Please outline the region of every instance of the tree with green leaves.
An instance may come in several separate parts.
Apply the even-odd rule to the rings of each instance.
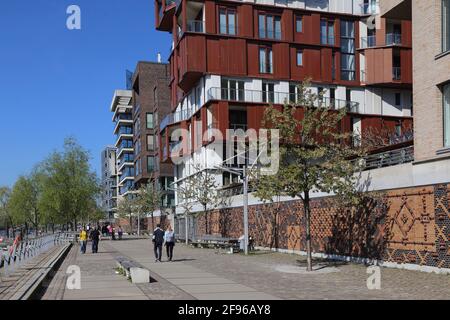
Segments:
[[[72,230],[75,230],[78,222],[87,218],[88,212],[92,209],[92,205],[100,191],[100,185],[95,172],[91,171],[89,163],[90,156],[88,151],[81,147],[74,138],[66,138],[62,152],[55,152],[45,160],[42,166],[46,175],[43,200],[42,205],[48,213],[52,215],[53,220],[72,226]]]
[[[278,129],[280,138],[280,164],[278,172],[273,172],[274,176],[258,175],[259,190],[257,194],[262,199],[270,199],[280,194],[302,199],[307,256],[307,270],[312,272],[311,212],[311,194],[318,192],[324,192],[338,195],[344,195],[349,199],[356,191],[358,179],[355,174],[360,168],[361,161],[355,161],[356,158],[361,156],[361,150],[353,147],[352,142],[352,134],[341,130],[341,123],[346,114],[346,108],[335,110],[324,104],[323,93],[315,94],[310,91],[310,84],[307,80],[299,86],[295,102],[286,104],[280,108],[271,106],[266,109],[264,117],[264,126],[268,129]]]
[[[43,175],[39,170],[34,170],[32,174],[28,176],[23,176],[19,177],[12,190],[9,202],[9,207],[14,223],[20,225],[24,225],[27,230],[29,225],[33,226],[36,235],[37,237],[42,220],[42,213],[39,208],[39,201],[40,203],[43,187]]]
[[[6,230],[6,235],[9,239],[10,235],[9,232],[11,227],[13,229],[13,225],[12,216],[9,209],[9,202],[11,194],[11,189],[8,187],[0,187],[0,225],[4,226]]]

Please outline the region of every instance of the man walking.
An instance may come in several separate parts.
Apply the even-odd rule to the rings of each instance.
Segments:
[[[98,244],[100,240],[101,235],[99,229],[100,228],[95,228],[91,233],[90,238],[91,236],[92,244],[92,253],[94,254],[98,253]]]
[[[83,227],[80,233],[79,238],[81,246],[81,253],[84,254],[86,253],[87,240],[88,238],[87,232],[85,227]]]
[[[164,241],[164,236],[165,232],[160,228],[160,224],[157,224],[157,228],[154,230],[152,240],[154,244],[155,263],[156,262],[161,262],[162,254],[162,248]]]

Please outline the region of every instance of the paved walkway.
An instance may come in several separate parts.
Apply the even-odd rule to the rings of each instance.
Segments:
[[[246,256],[239,254],[232,255],[208,249],[195,249],[178,243],[175,248],[175,262],[154,263],[152,244],[150,240],[125,240],[123,241],[103,241],[100,245],[100,253],[96,255],[88,254],[84,255],[78,254],[78,248],[74,249],[61,267],[54,280],[50,285],[44,298],[51,299],[183,299],[187,300],[204,299],[236,300],[241,299],[408,299],[450,299],[450,276],[440,275],[386,268],[381,269],[381,290],[368,290],[366,283],[368,276],[364,265],[339,263],[329,266],[325,270],[335,271],[330,273],[288,273],[299,269],[295,266],[304,265],[304,258],[300,256],[266,252]],[[115,260],[116,256],[125,256],[148,268],[157,282],[141,285],[134,285],[123,277],[115,274]],[[79,265],[82,273],[82,290],[65,290],[65,271],[69,265]]]

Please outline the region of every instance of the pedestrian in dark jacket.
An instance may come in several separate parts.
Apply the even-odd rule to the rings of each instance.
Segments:
[[[156,229],[154,230],[152,240],[154,244],[154,245],[155,262],[161,262],[162,254],[162,248],[164,241],[164,236],[165,232],[160,228],[160,224],[158,224]]]
[[[92,241],[92,253],[98,253],[98,246],[101,236],[101,232],[100,234],[99,228],[95,228],[90,234],[90,237]]]

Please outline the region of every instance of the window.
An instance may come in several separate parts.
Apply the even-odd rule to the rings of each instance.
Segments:
[[[401,93],[395,93],[395,106],[401,106]]]
[[[298,33],[302,33],[303,31],[303,17],[301,16],[297,16],[296,19],[296,32]]]
[[[274,83],[268,82],[263,82],[262,86],[263,90],[262,92],[263,94],[263,102],[268,103],[274,103],[275,101]]]
[[[334,23],[334,21],[327,20],[322,18],[321,23],[321,44],[328,45],[334,45],[335,43]]]
[[[147,124],[147,129],[152,129],[154,128],[153,113],[148,113],[146,114],[147,118],[146,120]]]
[[[450,84],[448,84],[444,86],[443,91],[443,108],[444,108],[443,112],[444,120],[444,146],[446,147],[450,147]]]
[[[445,52],[450,51],[450,0],[442,0],[442,51]]]
[[[225,100],[242,101],[244,101],[244,81],[223,78],[221,81],[221,98]]]
[[[155,142],[154,135],[147,135],[147,150],[149,151],[153,151],[155,146]]]
[[[281,33],[281,17],[276,15],[264,14],[259,14],[259,37],[261,38],[276,39],[280,39],[282,38]]]
[[[355,37],[354,22],[342,20],[341,23],[341,80],[354,81],[355,79]]]
[[[259,51],[259,53],[260,73],[273,73],[273,62],[272,49],[269,47],[261,47]]]
[[[236,10],[233,8],[225,8],[223,7],[219,9],[219,16],[220,24],[219,29],[221,34],[235,35],[237,34],[236,25]]]
[[[152,173],[155,169],[155,157],[153,157],[149,156],[148,158],[147,156],[147,171],[148,173]]]
[[[303,50],[297,50],[297,66],[303,66]]]

